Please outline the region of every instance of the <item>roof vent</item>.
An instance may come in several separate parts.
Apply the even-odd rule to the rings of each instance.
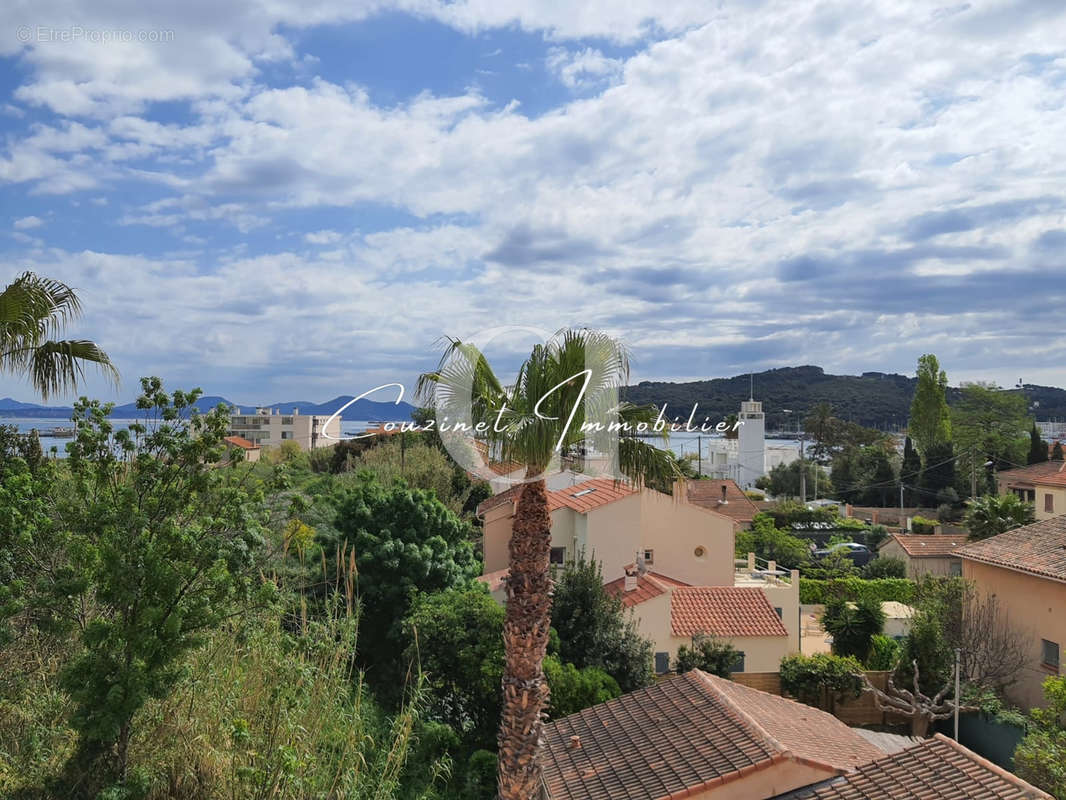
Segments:
[[[728,503],[727,496],[727,488],[725,484],[722,484],[721,489],[721,497],[719,501],[719,505],[724,505]]]
[[[580,749],[581,745],[581,740],[579,735],[571,735],[569,742],[569,749]]]

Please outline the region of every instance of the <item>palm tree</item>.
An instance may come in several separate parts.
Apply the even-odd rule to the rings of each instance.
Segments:
[[[59,281],[38,276],[26,271],[0,293],[0,370],[28,376],[35,390],[46,400],[52,395],[72,390],[84,378],[84,364],[95,364],[117,383],[118,373],[108,356],[95,343],[85,340],[53,340],[48,337],[59,335],[67,324],[81,314],[80,302],[72,289]]]
[[[437,371],[419,376],[418,395],[435,406],[439,420],[462,406],[464,396],[470,403],[471,424],[486,423],[485,441],[494,457],[525,464],[527,480],[521,487],[509,545],[509,575],[506,583],[507,603],[504,629],[505,663],[502,716],[499,731],[498,792],[500,800],[531,800],[539,794],[541,781],[538,751],[548,692],[542,666],[548,640],[551,615],[550,526],[544,472],[559,468],[563,455],[600,438],[582,429],[584,423],[619,421],[632,424],[655,421],[656,408],[617,402],[617,389],[629,379],[629,356],[620,344],[607,335],[586,329],[565,329],[545,345],[537,345],[519,370],[514,384],[505,388],[477,347],[449,338]],[[672,454],[638,438],[624,435],[617,443],[620,471],[636,484],[668,485],[678,471]],[[582,396],[582,377],[587,377],[587,388]]]
[[[1035,522],[1035,512],[1034,505],[1013,494],[1005,495],[988,495],[976,498],[971,501],[965,518],[970,540],[979,540],[991,537]]]

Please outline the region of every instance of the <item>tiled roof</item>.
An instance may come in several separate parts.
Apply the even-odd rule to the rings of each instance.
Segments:
[[[984,540],[967,544],[955,552],[962,558],[1015,569],[1058,580],[1066,581],[1066,516],[1058,516],[1006,532]]]
[[[758,692],[696,670],[568,716],[545,727],[542,763],[545,783],[551,800],[640,800],[697,794],[783,762],[801,760],[832,775],[883,754],[832,716],[812,708]],[[780,716],[792,717],[792,723],[781,722]]]
[[[910,557],[918,558],[927,557],[944,557],[954,555],[956,549],[967,543],[966,536],[951,534],[923,535],[907,534],[893,534],[879,547],[883,547],[890,541],[896,541]]]
[[[1014,469],[1000,471],[997,476],[998,481],[1008,486],[1012,486],[1021,484],[1030,485],[1036,482],[1045,483],[1047,479],[1060,476],[1066,478],[1066,472],[1062,472],[1066,462],[1046,461]]]
[[[779,800],[912,800],[1019,800],[1052,797],[940,734],[917,745],[860,767],[857,771],[819,784],[779,796]]]
[[[671,625],[674,636],[690,636],[702,633],[725,637],[787,636],[788,632],[764,592],[759,588],[719,587],[692,587],[675,589],[671,597]]]
[[[260,446],[240,436],[233,435],[225,437],[224,441],[236,447],[247,450],[256,449],[260,449]]]
[[[739,522],[750,522],[759,509],[755,504],[740,488],[735,481],[729,479],[719,480],[704,479],[687,481],[687,496],[690,503],[713,510],[730,517]],[[723,495],[721,490],[725,488],[725,498],[727,502],[722,503]]]
[[[636,489],[625,483],[617,482],[610,478],[595,478],[558,490],[547,492],[547,496],[549,512],[564,507],[583,513],[636,493]],[[483,501],[478,507],[478,514],[482,514],[491,509],[505,502],[512,502],[517,499],[524,485],[520,484]]]
[[[625,591],[625,577],[607,583],[603,586],[609,593],[620,596],[623,606],[629,608],[661,595],[674,587],[684,587],[690,585],[657,573],[650,572],[637,577],[637,588],[630,591]]]
[[[708,674],[703,677],[720,693],[771,737],[797,756],[808,760],[826,763],[837,769],[848,771],[884,756],[885,752],[828,713],[807,705]]]

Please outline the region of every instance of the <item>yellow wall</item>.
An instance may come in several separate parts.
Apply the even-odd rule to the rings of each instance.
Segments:
[[[792,791],[796,789],[826,780],[840,773],[824,768],[818,768],[802,762],[787,760],[750,773],[737,780],[716,786],[705,792],[689,795],[694,800],[762,800]]]
[[[641,522],[643,547],[654,549],[654,564],[651,569],[680,581],[693,585],[732,585],[734,572],[734,523],[732,519],[712,511],[677,500],[672,496],[650,491],[641,492]],[[704,555],[698,558],[695,553],[697,547],[703,547]]]
[[[1066,653],[1066,583],[963,559],[963,576],[973,581],[980,592],[994,594],[1010,623],[1024,633],[1029,644],[1030,663],[1022,672],[1017,683],[1008,691],[1009,698],[1024,708],[1043,704],[1041,686],[1044,679],[1055,673],[1042,666],[1042,639],[1058,642],[1060,649],[1060,661]]]
[[[1035,515],[1037,521],[1048,519],[1066,513],[1066,487],[1060,487],[1042,486],[1037,484],[1035,488]],[[1045,512],[1045,495],[1051,495],[1053,500],[1053,512]]]

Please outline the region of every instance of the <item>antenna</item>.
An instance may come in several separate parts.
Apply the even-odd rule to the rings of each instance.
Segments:
[[[750,383],[750,392],[749,398],[752,402],[754,398],[753,395],[753,373],[749,373]]]

